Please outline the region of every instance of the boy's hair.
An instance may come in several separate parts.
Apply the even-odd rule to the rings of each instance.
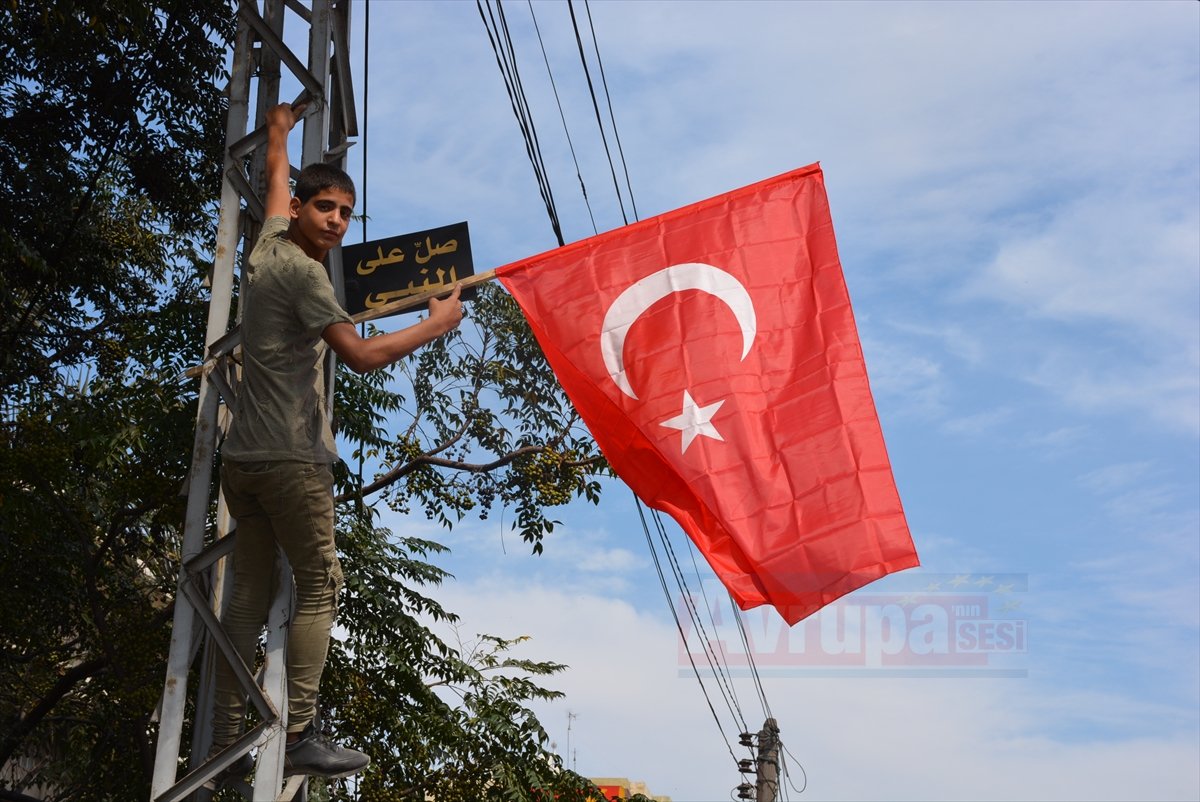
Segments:
[[[313,163],[303,168],[296,181],[294,194],[302,204],[307,202],[316,194],[327,189],[335,189],[349,193],[352,198],[356,200],[356,194],[355,185],[349,175],[339,168],[325,163]]]

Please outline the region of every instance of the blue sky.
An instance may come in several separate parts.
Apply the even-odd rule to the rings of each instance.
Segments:
[[[923,567],[850,596],[837,615],[863,614],[864,632],[916,600],[945,608],[954,589],[987,606],[987,622],[1022,621],[1025,650],[988,656],[987,667],[1012,669],[1018,676],[978,676],[964,658],[916,678],[870,666],[819,673],[773,621],[759,611],[746,619],[761,638],[765,690],[789,750],[808,772],[808,789],[789,799],[902,800],[1195,799],[1200,796],[1200,7],[1194,3],[849,3],[595,2],[591,11],[638,210],[644,218],[819,160],[825,172],[840,251],[894,471]],[[453,547],[443,602],[463,616],[462,634],[531,635],[523,653],[572,665],[555,683],[568,697],[542,710],[543,721],[563,751],[571,712],[570,759],[587,776],[629,776],[679,800],[725,800],[740,778],[680,648],[628,490],[613,481],[599,507],[571,506],[540,557],[529,556],[498,515],[438,533],[425,522],[388,518],[392,527],[439,538]],[[373,2],[371,8],[367,202],[371,239],[468,219],[478,271],[545,250],[555,242],[475,3]],[[622,225],[564,3],[533,4],[599,229]],[[504,6],[568,241],[592,234],[527,4]],[[354,59],[361,105],[364,6],[354,4]],[[752,727],[763,721],[750,680],[733,681]],[[361,176],[362,143],[352,151],[351,173]],[[1003,593],[987,577],[1017,578]],[[724,639],[732,633],[727,615],[714,623]]]

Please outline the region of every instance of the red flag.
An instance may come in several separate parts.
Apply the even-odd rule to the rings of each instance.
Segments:
[[[691,537],[743,610],[771,603],[790,625],[847,593],[889,573],[918,564],[891,471],[840,266],[820,167],[814,165],[497,269],[497,276],[522,308],[554,372],[614,470],[648,506],[669,513]]]

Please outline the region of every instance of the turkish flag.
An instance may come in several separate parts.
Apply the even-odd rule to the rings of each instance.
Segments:
[[[791,625],[843,595],[889,573],[918,565],[887,454],[839,261],[820,167],[814,165],[499,268],[496,275],[521,307],[555,374],[613,469],[647,505],[670,514],[690,536],[743,610],[771,603]]]

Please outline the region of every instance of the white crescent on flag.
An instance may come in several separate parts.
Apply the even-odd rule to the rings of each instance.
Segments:
[[[668,267],[634,282],[613,301],[606,313],[601,327],[600,346],[605,365],[612,380],[624,394],[634,399],[638,398],[626,375],[623,352],[626,337],[634,322],[655,303],[673,294],[689,290],[699,290],[710,294],[724,302],[734,314],[741,328],[743,339],[742,360],[749,354],[756,334],[756,314],[750,295],[742,284],[727,272],[711,265],[702,263],[687,263]]]

